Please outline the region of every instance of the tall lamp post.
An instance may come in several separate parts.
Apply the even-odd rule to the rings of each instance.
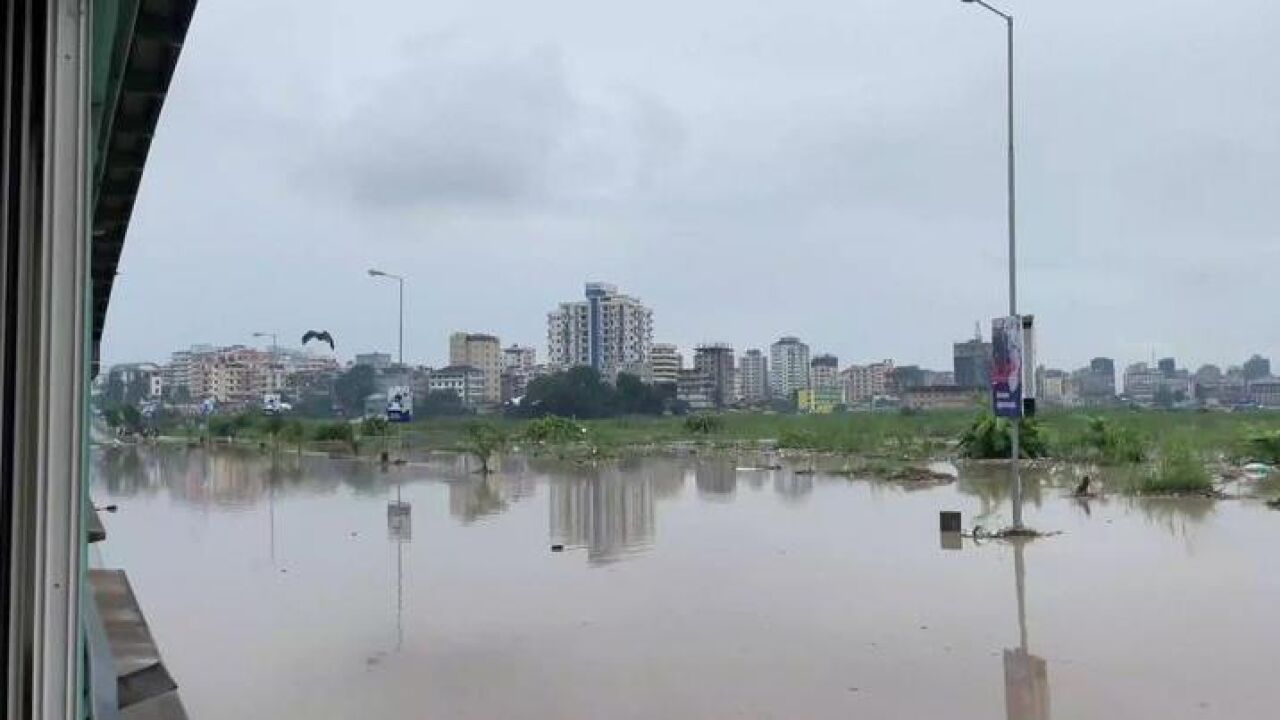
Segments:
[[[404,297],[404,277],[375,269],[368,269],[368,275],[372,277],[382,277],[391,279],[398,282],[399,292],[399,321],[398,344],[398,364],[403,367],[404,363],[403,354],[404,305],[403,301]]]
[[[1017,317],[1016,252],[1016,203],[1014,117],[1014,19],[1012,15],[996,8],[984,0],[961,0],[966,3],[976,4],[996,15],[1005,22],[1007,30],[1007,170],[1008,195],[1007,199],[1008,225],[1008,259],[1009,313],[1010,317]],[[1019,472],[1020,438],[1022,411],[1019,407],[1019,415],[1014,420],[1011,436],[1011,457],[1013,529],[1020,530],[1024,528],[1022,516],[1022,485]]]

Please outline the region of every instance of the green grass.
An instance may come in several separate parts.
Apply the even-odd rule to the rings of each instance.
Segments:
[[[1178,440],[1170,443],[1163,448],[1156,465],[1150,473],[1139,474],[1131,492],[1141,495],[1201,495],[1211,493],[1213,489],[1212,480],[1200,456],[1184,441]]]
[[[943,411],[920,413],[857,413],[805,416],[732,411],[718,416],[719,422],[693,430],[682,417],[627,417],[579,422],[588,431],[581,442],[559,443],[559,450],[581,445],[599,452],[635,450],[677,442],[692,442],[707,446],[732,448],[772,442],[783,448],[847,455],[862,455],[901,459],[918,459],[955,453],[955,444],[977,415],[974,411]],[[1111,410],[1043,412],[1037,419],[1050,458],[1118,465],[1138,463],[1161,454],[1154,451],[1176,436],[1194,454],[1206,460],[1242,461],[1270,454],[1272,437],[1280,437],[1280,412],[1217,413]],[[461,450],[466,448],[466,428],[476,417],[421,419],[405,425],[393,425],[386,431],[397,445],[424,449]],[[478,419],[495,426],[516,445],[532,447],[523,430],[533,421],[491,416]],[[268,423],[261,416],[252,416],[236,424],[235,438],[246,441],[267,438]],[[335,420],[300,420],[302,436],[310,441]],[[192,435],[192,428],[176,424],[165,433],[176,436]],[[217,422],[223,427],[234,420],[226,417]]]

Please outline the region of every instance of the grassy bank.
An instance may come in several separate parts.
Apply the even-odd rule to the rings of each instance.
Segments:
[[[710,447],[738,447],[768,444],[780,448],[839,454],[923,458],[958,454],[956,444],[977,415],[970,411],[911,413],[861,413],[814,416],[753,413],[724,413],[709,423],[692,423],[681,417],[630,417],[576,422],[582,434],[545,444],[586,445],[601,450],[648,447],[691,442]],[[1205,413],[1114,410],[1098,412],[1070,411],[1044,413],[1035,420],[1047,458],[1115,464],[1153,461],[1165,454],[1165,449],[1176,443],[1203,461],[1277,460],[1273,439],[1280,436],[1280,413]],[[250,415],[200,426],[190,421],[161,429],[164,434],[192,439],[211,438],[277,442],[288,445],[318,441],[351,442],[367,447],[382,444],[385,433],[407,448],[450,450],[465,449],[469,425],[479,422],[495,427],[514,443],[528,445],[527,430],[536,421],[491,417],[425,419],[388,428],[377,423],[275,418]]]

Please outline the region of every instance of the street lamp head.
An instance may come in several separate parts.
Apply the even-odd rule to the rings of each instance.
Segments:
[[[387,274],[382,271],[375,269],[368,269],[368,275],[373,277],[384,276]]]

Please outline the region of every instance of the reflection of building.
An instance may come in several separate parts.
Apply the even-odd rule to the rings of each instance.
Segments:
[[[561,303],[559,307],[548,314],[548,362],[558,370],[578,366],[594,367],[605,380],[612,381],[620,370],[630,367],[642,367],[648,362],[652,341],[652,311],[636,298],[621,294],[610,283],[586,283],[584,301]]]
[[[723,461],[709,461],[698,463],[695,468],[695,482],[699,493],[711,496],[729,496],[733,494],[736,488],[737,478],[737,470],[734,463]]]
[[[808,387],[809,383],[810,359],[808,346],[795,337],[784,337],[771,345],[769,362],[770,372],[769,376],[770,390],[773,399],[791,400],[797,392]]]
[[[586,547],[589,562],[601,563],[615,560],[629,550],[651,543],[654,535],[654,496],[652,479],[648,477],[629,477],[612,468],[591,477],[573,477],[551,482],[550,488],[550,526],[552,541],[572,547]]]
[[[449,358],[451,366],[469,366],[479,369],[484,375],[483,400],[487,403],[494,404],[501,401],[501,377],[504,360],[504,355],[498,338],[492,335],[476,333],[455,332],[449,338]]]
[[[799,501],[811,494],[813,489],[813,474],[799,474],[788,471],[776,471],[774,477],[774,491],[786,500],[791,501]]]
[[[452,482],[448,484],[449,506],[450,514],[464,522],[469,523],[486,516],[498,514],[506,510],[510,500],[502,480],[492,475],[480,479],[461,482]]]

